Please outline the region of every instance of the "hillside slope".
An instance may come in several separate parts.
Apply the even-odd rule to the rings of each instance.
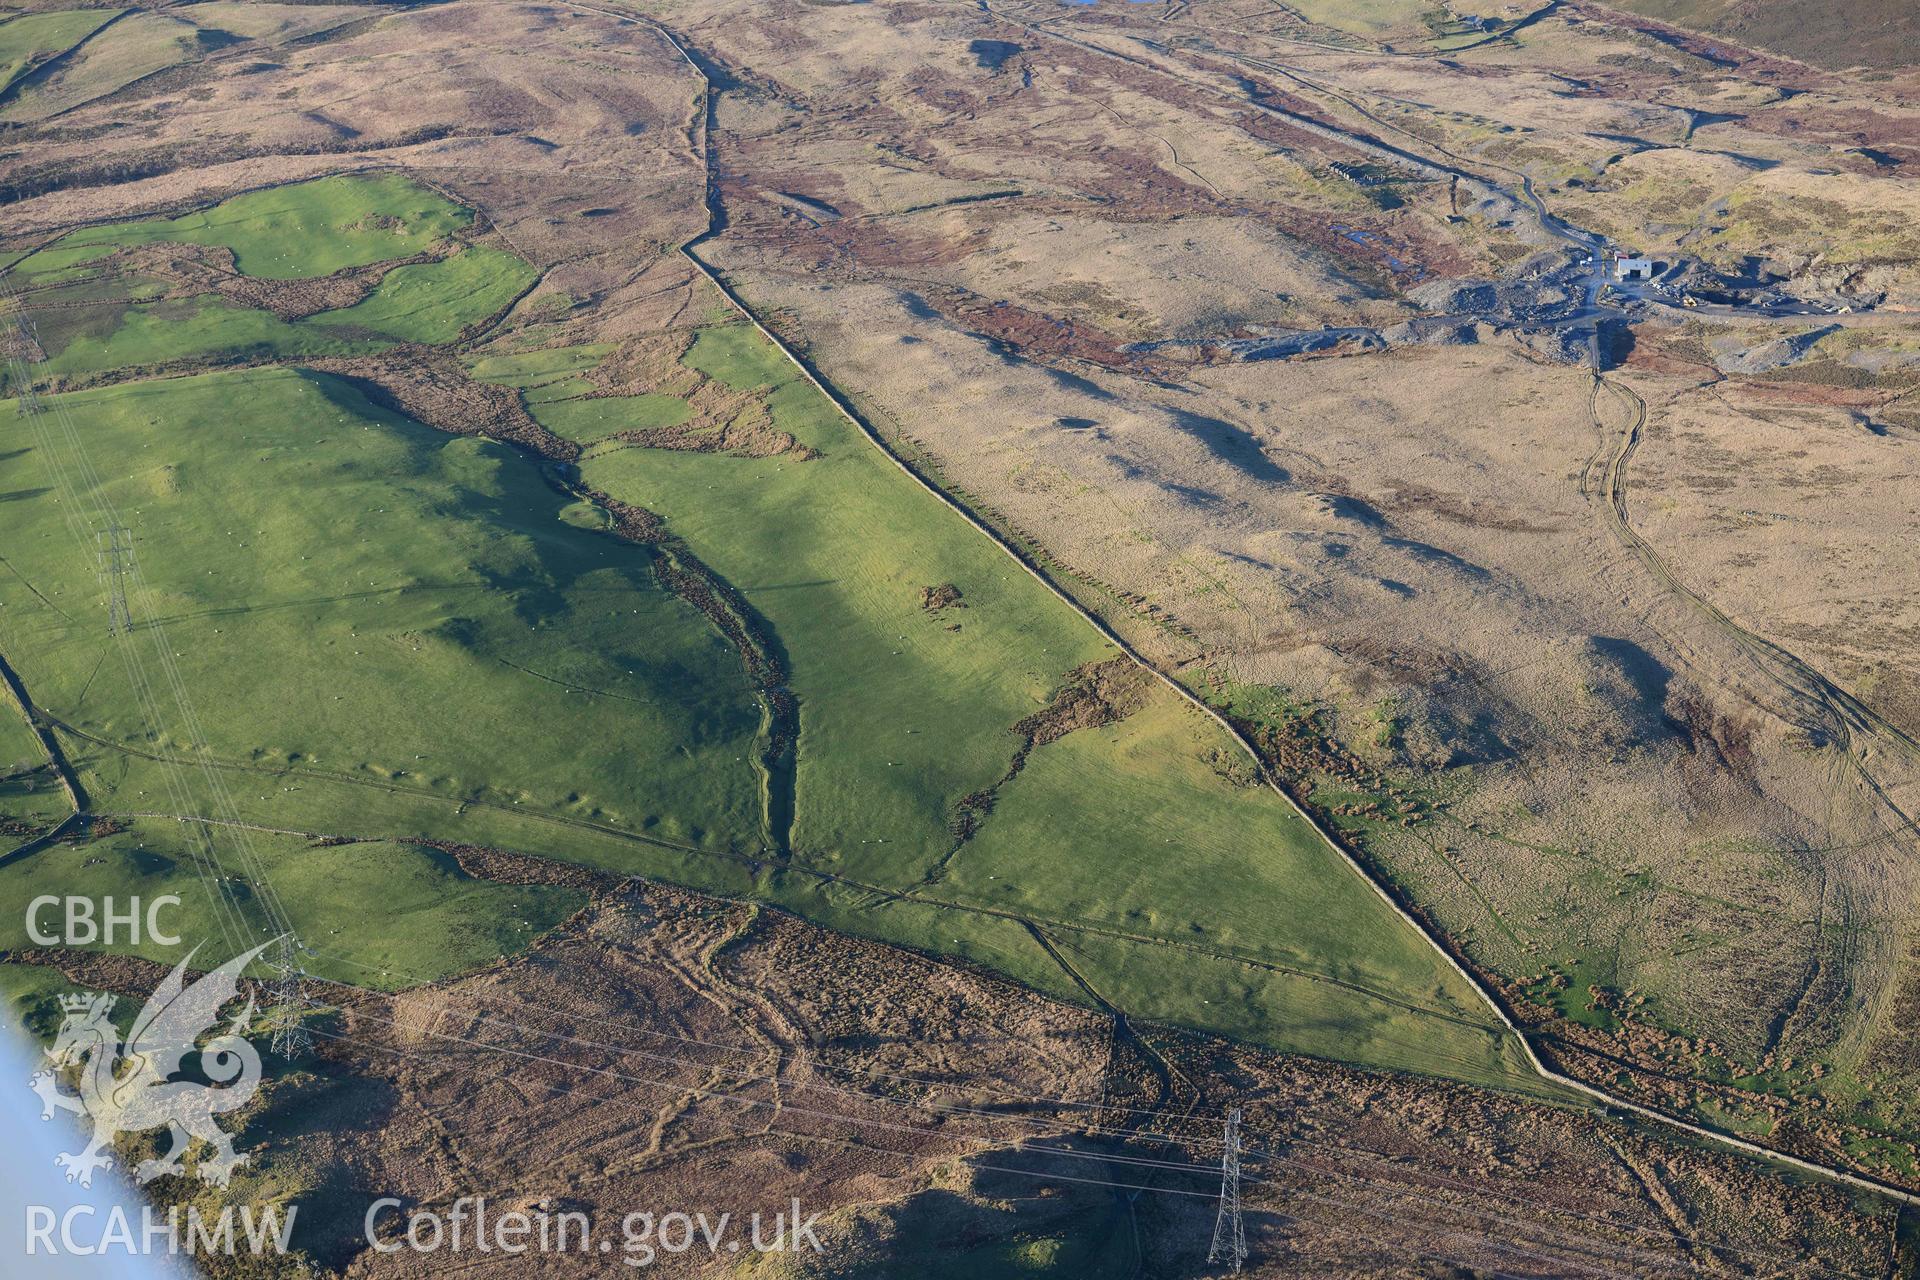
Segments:
[[[1835,69],[1863,66],[1885,68],[1920,64],[1920,9],[1908,0],[1728,0],[1621,0],[1617,7],[1666,22]]]

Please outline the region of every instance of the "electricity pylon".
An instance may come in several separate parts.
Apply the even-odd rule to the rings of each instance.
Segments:
[[[131,630],[130,608],[128,603],[127,580],[133,568],[133,554],[129,532],[124,526],[114,524],[99,532],[100,577],[107,593],[109,636],[127,636]]]
[[[1222,1179],[1216,1223],[1208,1259],[1209,1265],[1225,1261],[1233,1273],[1240,1273],[1248,1254],[1242,1216],[1240,1190],[1240,1128],[1242,1109],[1236,1106],[1230,1110],[1226,1119],[1222,1163]]]
[[[311,1035],[298,1013],[304,1006],[299,984],[300,972],[295,963],[296,942],[290,932],[280,938],[273,966],[276,975],[267,986],[273,1000],[279,1007],[279,1015],[272,1034],[270,1048],[278,1056],[290,1060],[305,1054],[311,1047]]]

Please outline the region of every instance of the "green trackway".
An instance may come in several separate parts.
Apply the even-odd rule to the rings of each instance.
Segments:
[[[1082,991],[1027,930],[1037,924],[1083,981],[1128,1012],[1348,1061],[1530,1089],[1534,1078],[1477,996],[1285,803],[1228,766],[1238,747],[1222,728],[1158,684],[1133,716],[1037,747],[970,842],[952,835],[955,805],[1007,773],[1019,723],[1079,669],[1116,649],[959,517],[894,468],[751,327],[703,328],[684,364],[765,401],[775,423],[819,455],[755,458],[601,444],[580,466],[587,487],[651,510],[772,627],[800,708],[791,865],[769,864],[755,745],[761,718],[737,656],[696,612],[658,587],[645,549],[616,539],[525,456],[486,441],[444,436],[371,405],[338,379],[285,366],[107,385],[62,397],[140,544],[142,573],[242,819],[380,841],[432,837],[486,843],[776,903],[830,927],[987,965],[1069,999]],[[146,737],[98,624],[76,624],[0,577],[0,638],[106,812],[170,812],[162,761],[180,744]],[[310,341],[447,340],[488,300],[471,289],[422,289],[401,267],[357,307],[267,333],[253,312],[220,324],[257,327],[241,349],[299,359]],[[475,373],[520,386],[537,415],[583,439],[672,417],[664,398],[574,399],[599,352],[477,352]],[[59,611],[100,618],[99,588],[46,493],[0,506],[10,558]],[[310,220],[348,239],[270,269],[315,273],[409,251],[384,219],[342,214],[392,199],[436,238],[454,224],[429,193],[333,189],[320,182]],[[94,240],[193,234],[247,256],[261,218],[230,202],[194,219],[92,232]],[[50,343],[51,364],[127,349],[144,303],[102,303],[113,321]],[[372,886],[354,912],[320,897],[302,931],[339,929],[346,943],[386,906]],[[32,448],[0,450],[0,491],[53,487]],[[56,861],[40,855],[0,871],[0,901],[31,893]],[[193,330],[130,365],[222,353],[220,336]],[[921,590],[947,582],[961,589],[965,608],[926,611]],[[63,242],[22,270],[74,271],[78,246]],[[302,851],[301,868],[345,865],[347,846]],[[464,282],[499,278],[515,297],[527,278],[497,262]],[[166,829],[141,828],[150,852],[172,859]],[[476,245],[430,266],[485,264]],[[434,942],[448,966],[478,955]],[[275,188],[275,217],[302,188]]]

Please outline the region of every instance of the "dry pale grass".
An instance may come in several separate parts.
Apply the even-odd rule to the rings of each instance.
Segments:
[[[1672,361],[1618,375],[1649,402],[1650,419],[1620,476],[1629,530],[1617,529],[1603,480],[1627,424],[1610,391],[1595,412],[1592,376],[1508,343],[1283,363],[1221,364],[1173,373],[1087,347],[1086,329],[1123,340],[1396,315],[1404,283],[1362,250],[1314,235],[1339,215],[1296,166],[1315,146],[1255,121],[1230,67],[1375,136],[1434,140],[1469,164],[1528,168],[1557,203],[1563,195],[1653,244],[1738,235],[1823,188],[1864,220],[1917,208],[1912,182],[1852,156],[1875,119],[1895,135],[1912,107],[1767,58],[1684,78],[1658,71],[1650,38],[1590,23],[1542,22],[1520,43],[1444,60],[1381,59],[1216,28],[1187,54],[1165,41],[1201,21],[1102,14],[1048,29],[912,5],[693,24],[689,37],[728,68],[751,68],[754,87],[719,115],[730,228],[704,251],[788,325],[862,408],[1008,527],[1031,536],[1161,659],[1286,688],[1359,742],[1383,705],[1400,727],[1391,763],[1451,800],[1449,818],[1379,839],[1376,854],[1482,965],[1516,980],[1572,963],[1656,1000],[1660,1019],[1753,1061],[1775,1049],[1851,1061],[1892,1023],[1913,899],[1915,768],[1897,733],[1912,733],[1914,563],[1897,533],[1912,522],[1911,431],[1875,434],[1833,404],[1794,407]],[[856,144],[1032,186],[1030,197],[862,221],[861,185],[835,185],[838,159]],[[1487,260],[1489,227],[1472,216],[1449,222],[1431,184],[1401,181],[1405,205],[1354,219],[1439,275]],[[1800,686],[1823,676],[1866,698],[1894,727],[1839,741]],[[742,194],[756,184],[846,198],[842,222],[816,227]],[[1788,230],[1758,248],[1829,284],[1833,250]],[[1915,278],[1897,245],[1873,268],[1898,303]],[[957,55],[976,37],[1022,46],[995,71]],[[1147,599],[1180,628],[1147,628],[1118,598]],[[1701,217],[1729,198],[1747,219],[1717,233]],[[1051,316],[1063,329],[987,321],[1016,310]]]

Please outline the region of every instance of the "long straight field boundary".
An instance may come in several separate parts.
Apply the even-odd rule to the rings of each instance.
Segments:
[[[574,830],[690,859],[726,861],[752,871],[767,869],[860,893],[878,901],[910,901],[959,913],[1135,945],[1164,947],[1218,961],[1337,988],[1421,1016],[1476,1027],[1457,1016],[1376,990],[1366,984],[1233,949],[1136,932],[1083,920],[1045,916],[962,901],[910,896],[903,891],[824,869],[794,864],[773,864],[766,856],[722,848],[696,846],[578,817],[524,810],[485,800],[452,796],[332,771],[303,770],[296,772],[202,756],[204,767],[225,771],[364,788],[397,797],[466,810],[482,810],[519,821]],[[317,839],[419,839],[403,835],[386,837],[281,827],[232,817],[153,811],[126,811],[91,815],[117,819],[170,821]],[[61,731],[98,748],[163,765],[186,763],[175,756],[126,746],[55,721]],[[33,842],[33,849],[50,840],[51,833]]]
[[[699,79],[702,89],[698,104],[700,149],[706,172],[707,228],[680,246],[680,252],[743,319],[749,323],[894,466],[985,537],[1128,658],[1226,731],[1258,770],[1264,784],[1307,822],[1332,851],[1480,997],[1507,1033],[1513,1036],[1532,1070],[1542,1079],[1605,1106],[1752,1156],[1918,1207],[1920,1196],[1880,1181],[1796,1156],[1645,1106],[1554,1070],[1540,1057],[1530,1039],[1489,986],[1473,973],[1441,935],[1413,914],[1390,887],[1331,832],[1325,823],[1282,787],[1245,733],[1193,691],[1146,658],[1097,615],[1084,606],[1000,532],[903,458],[848,400],[769,327],[712,265],[699,256],[698,245],[714,236],[721,222],[717,209],[708,121],[713,97],[712,82],[676,36],[654,21],[579,4],[579,8],[648,26],[675,49]]]
[[[1329,999],[1345,1001],[1351,1008],[1355,997],[1372,1007],[1355,1024],[1370,1024],[1376,1014],[1387,1024],[1407,1013],[1422,1019],[1438,1019],[1425,1025],[1454,1036],[1458,1029],[1471,1029],[1475,1051],[1501,1060],[1489,1078],[1528,1091],[1534,1090],[1533,1078],[1506,1048],[1499,1027],[1478,1012],[1472,996],[1456,992],[1451,999],[1428,1000],[1415,993],[1395,991],[1391,982],[1374,982],[1367,973],[1325,968],[1256,946],[1239,946],[1230,941],[1155,934],[1071,916],[1046,910],[1046,902],[1037,910],[1007,910],[975,895],[961,894],[946,898],[903,892],[901,886],[879,884],[806,866],[783,864],[774,860],[775,875],[790,873],[796,890],[801,879],[844,891],[863,907],[890,907],[897,903],[906,915],[919,915],[923,921],[932,921],[940,911],[956,922],[969,918],[987,926],[991,936],[1001,924],[1040,926],[1062,936],[1081,935],[1110,947],[1114,944],[1150,948],[1155,955],[1181,963],[1188,957],[1211,963],[1206,971],[1227,974],[1229,966],[1239,969],[1238,979],[1266,983],[1269,975],[1282,981],[1272,982],[1276,1003],[1285,1008],[1294,997],[1316,1008]],[[393,780],[304,767],[294,773],[257,762],[217,758],[207,749],[187,754],[92,734],[47,712],[35,713],[67,751],[76,750],[81,743],[115,755],[151,762],[168,776],[184,767],[195,771],[204,779],[252,777],[303,778],[309,785],[320,781],[334,788],[353,786],[360,794],[390,797],[377,803],[408,809],[411,823],[424,808],[435,808],[435,822],[451,812],[453,821],[481,822],[480,812],[463,819],[467,810],[483,811],[492,818],[563,826],[568,832],[585,833],[647,848],[650,859],[680,860],[681,868],[694,862],[722,860],[756,873],[767,868],[766,852],[685,845],[628,829],[583,820],[580,815],[543,814],[512,807],[480,794],[451,794],[396,784]],[[304,824],[298,821],[279,827],[271,815],[240,822],[242,815],[213,804],[179,796],[172,812],[196,831],[209,827],[222,832],[283,834]],[[948,537],[969,550],[973,559],[987,554],[990,561],[999,562],[965,534],[945,525],[946,517],[941,509],[926,506],[912,490],[895,490],[904,505],[946,528]],[[277,599],[206,611],[189,609],[164,619],[156,614],[145,620],[139,630],[171,621],[230,612],[249,612],[286,607],[295,600]],[[437,580],[424,580],[401,587],[313,598],[327,600],[410,592],[426,587],[457,590],[474,584],[444,581],[448,575],[440,574]],[[1447,1075],[1447,1070],[1416,1065],[1429,1059],[1416,1052],[1414,1065],[1399,1062],[1384,1068]],[[865,935],[896,945],[915,946],[882,925]],[[402,839],[426,834],[432,827],[410,827],[376,834]],[[726,888],[713,885],[704,869],[691,883],[704,891],[726,893]],[[685,870],[652,873],[665,882],[688,884]],[[1031,972],[1047,987],[1059,976],[1049,964]],[[1338,1059],[1337,1044],[1305,1049],[1300,1051]],[[1062,635],[1071,635],[1079,625],[1056,616],[1052,621]],[[587,492],[548,477],[548,485],[570,494]],[[1411,940],[1394,935],[1396,950],[1425,956],[1409,946]],[[510,841],[475,837],[472,843],[515,847]],[[824,898],[822,908],[850,913],[854,909]],[[83,816],[94,819],[127,816],[100,809]],[[922,944],[924,954],[945,959],[943,949]],[[766,355],[757,332],[748,336],[748,343]],[[374,835],[361,815],[362,828],[354,834],[363,839]],[[37,841],[31,848],[16,852],[16,859],[45,846],[46,841]],[[847,441],[856,458],[868,456],[859,444]],[[833,413],[827,419],[839,431],[844,423]],[[861,925],[842,925],[847,932],[862,935]],[[750,334],[746,324],[735,324],[734,334]],[[718,872],[726,880],[738,874],[731,867]],[[1463,1078],[1475,1081],[1489,1077],[1470,1071]],[[314,825],[331,834],[339,830],[320,822]],[[545,845],[552,846],[550,830],[539,837]],[[1040,597],[1028,596],[1027,605],[1032,608]],[[1419,1044],[1417,1035],[1405,1038],[1405,1043]],[[925,907],[929,911],[917,912],[903,909]],[[884,472],[871,473],[884,479]]]

